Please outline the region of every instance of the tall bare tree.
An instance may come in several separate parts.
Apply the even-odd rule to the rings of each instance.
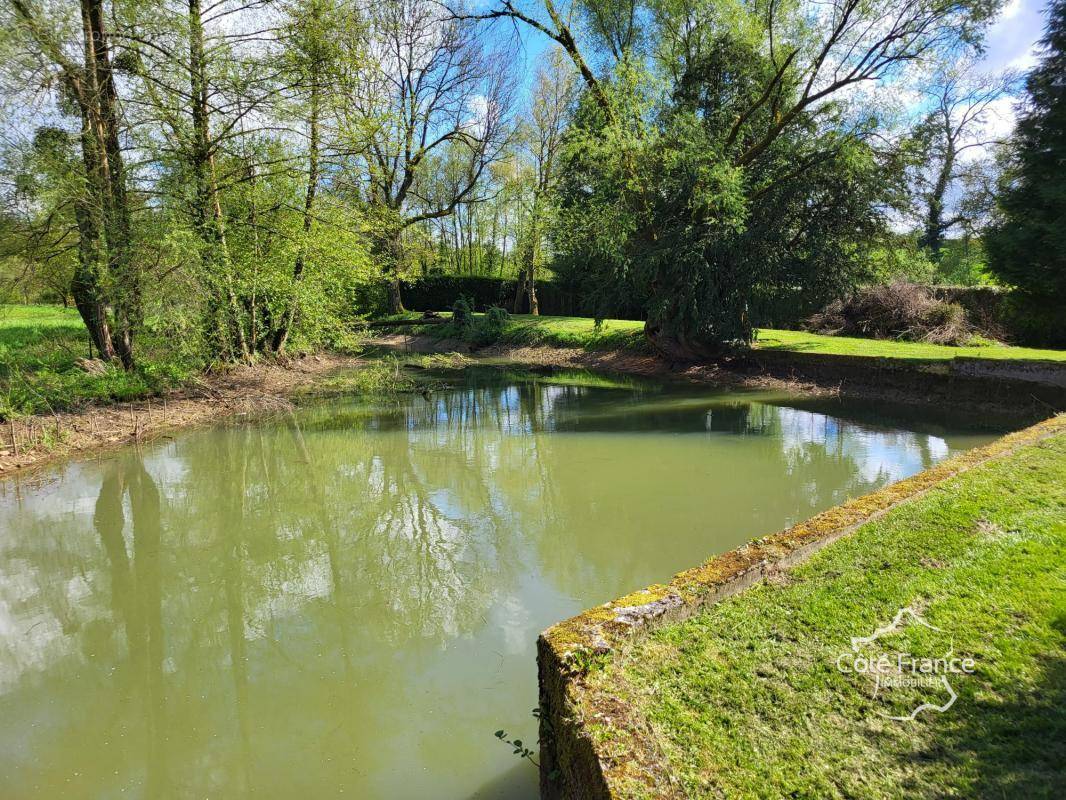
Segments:
[[[971,59],[940,70],[927,82],[924,92],[932,107],[914,133],[922,145],[922,164],[914,180],[923,211],[922,230],[919,244],[927,250],[934,261],[939,261],[947,234],[956,226],[971,227],[976,221],[972,207],[966,203],[966,185],[980,182],[981,172],[988,164],[988,159],[968,158],[969,152],[989,148],[1001,143],[991,131],[996,101],[1009,97],[1020,81],[1014,72],[992,75],[979,73]]]
[[[519,275],[514,304],[515,314],[527,309],[531,315],[539,315],[539,305],[536,293],[537,270],[544,260],[547,215],[551,192],[556,178],[557,164],[564,133],[579,93],[579,84],[561,49],[553,49],[542,60],[537,70],[526,123],[520,130],[520,140],[531,167],[531,187],[527,223],[523,238],[522,255],[523,265]]]
[[[514,85],[506,58],[486,47],[473,24],[455,19],[433,0],[398,0],[370,7],[366,23],[365,64],[353,67],[346,79],[345,129],[349,140],[349,152],[363,161],[366,172],[366,192],[371,205],[378,210],[382,226],[376,242],[377,255],[387,264],[389,279],[389,304],[393,313],[404,310],[399,285],[404,262],[403,233],[410,226],[451,215],[458,206],[483,200],[479,187],[488,167],[502,157],[510,131],[508,123]],[[431,180],[431,170],[446,160],[452,162],[448,180]]]

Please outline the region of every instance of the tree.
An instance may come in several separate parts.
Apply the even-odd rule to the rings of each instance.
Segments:
[[[1066,293],[1066,182],[1063,178],[1063,167],[1066,162],[1066,42],[1066,0],[1054,0],[1050,6],[1049,21],[1043,43],[1045,53],[1040,64],[1032,70],[1026,81],[1027,103],[1013,138],[1014,157],[999,202],[1000,218],[985,237],[991,269],[1004,282],[1017,287],[1038,300],[1056,302],[1061,313],[1061,302]]]
[[[31,296],[59,300],[67,307],[78,262],[78,234],[75,217],[75,207],[84,188],[76,138],[61,127],[41,126],[33,132],[32,140],[24,145],[13,144],[4,154],[5,177],[13,187],[7,211],[0,220],[0,258],[6,262],[0,292],[6,296],[19,288],[25,303]]]
[[[530,187],[525,226],[521,238],[522,261],[513,308],[516,314],[526,309],[532,315],[539,315],[536,287],[537,270],[544,261],[544,248],[558,165],[564,134],[578,96],[577,80],[564,61],[565,56],[561,50],[553,49],[541,62],[537,71],[526,124],[521,127],[519,137],[530,166]]]
[[[503,0],[487,10],[457,17],[519,22],[543,32],[564,48],[586,88],[585,98],[567,145],[563,181],[566,246],[573,260],[597,272],[602,304],[617,302],[621,293],[640,297],[648,319],[646,332],[660,351],[673,358],[701,357],[752,339],[751,306],[758,294],[836,289],[855,279],[862,267],[863,251],[880,223],[884,174],[871,138],[877,122],[853,95],[860,86],[892,81],[911,61],[970,42],[995,5],[991,2],[958,3],[953,0],[834,0],[811,16],[804,7],[776,4],[722,8],[717,2],[659,3],[629,6],[608,0],[583,4],[594,19],[583,42],[576,41],[563,12],[547,0],[539,13]],[[592,48],[605,66],[598,76],[585,53]]]
[[[79,260],[71,288],[75,303],[103,360],[119,360],[127,370],[134,367],[133,338],[141,313],[140,274],[133,251],[130,208],[123,151],[120,143],[121,112],[112,63],[112,40],[102,0],[80,0],[80,24],[57,15],[51,6],[45,11],[27,0],[6,0],[11,24],[29,61],[48,75],[47,80],[60,86],[62,103],[75,109],[80,121],[84,187],[76,201],[79,242]],[[80,31],[80,42],[75,39],[74,31]]]
[[[452,18],[433,0],[399,0],[371,7],[368,14],[364,50],[369,63],[352,67],[345,86],[349,96],[343,120],[351,151],[364,165],[369,203],[376,209],[380,230],[376,237],[376,252],[388,267],[390,311],[403,311],[399,282],[403,267],[403,233],[410,226],[451,215],[459,205],[482,201],[479,187],[488,167],[501,158],[510,132],[507,124],[512,103],[512,76],[504,55],[488,51],[471,24]],[[430,168],[452,162],[448,177],[433,179]]]
[[[298,97],[305,101],[300,114],[306,122],[307,156],[306,181],[302,212],[302,232],[295,257],[292,272],[293,295],[272,336],[272,348],[277,354],[284,351],[299,308],[299,289],[304,277],[307,264],[309,244],[314,228],[322,159],[322,126],[335,92],[333,85],[340,71],[343,59],[340,44],[351,40],[351,36],[336,36],[341,32],[347,33],[352,17],[347,17],[345,8],[332,0],[296,0],[289,11],[288,42],[287,52],[292,84]]]
[[[939,70],[930,78],[923,94],[932,102],[932,108],[915,130],[915,138],[921,146],[921,164],[915,176],[916,194],[922,208],[922,231],[918,245],[927,249],[933,261],[939,264],[946,237],[951,230],[960,226],[972,234],[984,218],[975,195],[987,181],[987,172],[994,163],[993,157],[967,158],[969,151],[993,147],[1000,143],[986,133],[995,102],[1008,96],[1018,79],[1012,71],[997,76],[978,73],[973,59],[966,59]]]

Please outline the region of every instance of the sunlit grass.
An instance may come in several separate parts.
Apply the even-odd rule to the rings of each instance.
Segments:
[[[147,397],[184,379],[187,370],[162,358],[145,358],[133,373],[110,367],[102,374],[90,374],[77,367],[77,359],[89,357],[89,341],[87,332],[76,309],[42,305],[0,305],[0,419],[65,410],[94,402],[128,401]]]
[[[1066,351],[1018,347],[994,344],[964,347],[897,341],[830,336],[790,330],[760,329],[754,347],[759,350],[928,361],[949,360],[958,357],[968,357],[1007,360],[1039,360],[1066,361]],[[627,320],[605,320],[598,327],[591,318],[579,317],[512,315],[504,326],[498,341],[506,344],[569,347],[591,350],[616,349],[645,352],[649,348],[643,332],[644,322]],[[406,327],[407,331],[445,338],[455,336],[459,333],[451,324]],[[414,318],[418,314],[407,314],[405,318]]]
[[[1066,436],[1062,435],[956,477],[825,549],[781,580],[758,586],[682,622],[670,624],[591,674],[581,713],[601,747],[623,762],[632,747],[661,755],[662,767],[684,797],[1056,797],[1066,783],[1066,604],[1062,570],[1066,554]],[[937,658],[947,651],[975,659],[975,673],[950,677],[958,701],[942,714],[929,709],[908,722],[885,719],[879,711],[906,715],[925,700],[941,704],[948,698],[944,690],[901,689],[874,698],[872,681],[836,669],[837,657],[850,652],[851,637],[868,635],[909,605],[941,632],[911,625],[879,648]],[[596,712],[599,696],[608,708],[626,708],[627,725]],[[637,782],[617,796],[643,797],[646,787]]]
[[[801,331],[762,329],[755,346],[759,349],[838,355],[923,360],[943,360],[961,357],[1000,359],[1066,361],[1066,351],[1029,348],[992,344],[985,346],[951,346],[910,342],[820,335]]]

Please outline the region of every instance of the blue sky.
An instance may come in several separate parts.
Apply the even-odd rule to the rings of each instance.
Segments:
[[[989,30],[986,38],[987,50],[983,64],[988,71],[998,71],[1008,68],[1027,70],[1033,66],[1037,59],[1037,43],[1043,35],[1046,22],[1046,11],[1048,4],[1045,0],[1008,0],[998,20]]]

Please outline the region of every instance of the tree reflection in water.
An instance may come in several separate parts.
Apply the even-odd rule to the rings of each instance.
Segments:
[[[11,797],[335,796],[410,797],[536,796],[536,776],[496,745],[491,732],[501,727],[534,741],[535,633],[555,620],[673,573],[755,535],[765,534],[983,440],[959,431],[918,432],[906,421],[887,422],[866,408],[856,423],[847,408],[802,408],[790,398],[711,393],[690,387],[610,386],[599,380],[519,379],[474,373],[467,387],[374,405],[332,401],[265,424],[223,427],[186,434],[176,441],[56,470],[36,489],[0,483],[0,781]]]

